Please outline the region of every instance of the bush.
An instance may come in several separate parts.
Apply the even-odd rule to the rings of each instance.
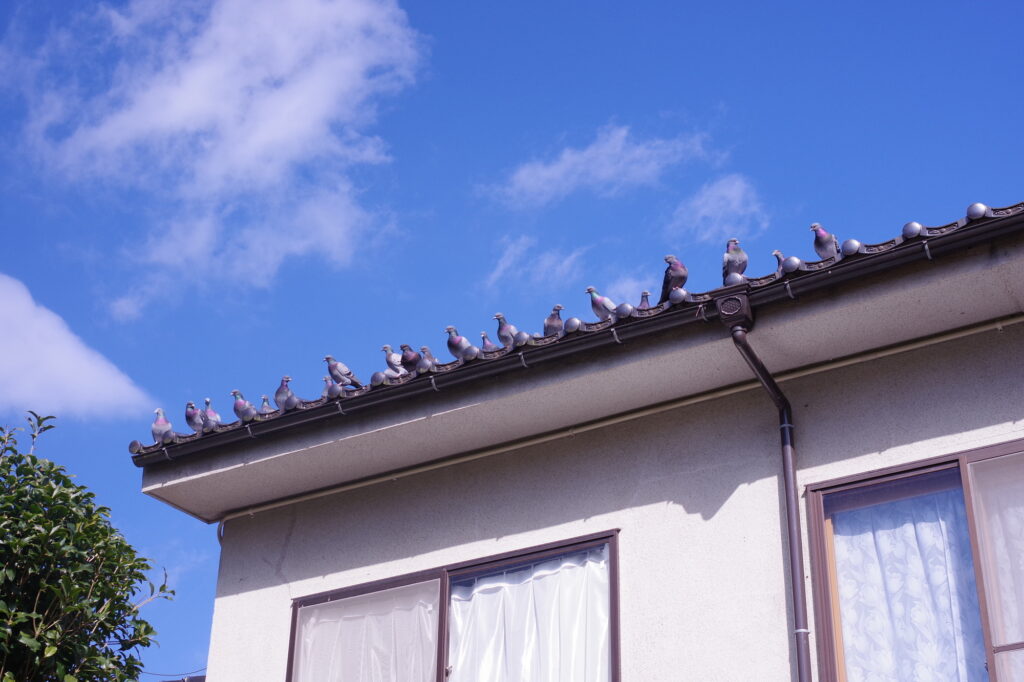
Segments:
[[[0,682],[50,682],[122,681],[138,679],[142,667],[136,651],[152,644],[153,628],[137,614],[142,603],[174,594],[165,585],[155,586],[145,579],[150,566],[109,522],[109,508],[95,505],[93,493],[74,483],[63,467],[34,455],[38,436],[53,427],[49,418],[29,413],[31,447],[26,453],[19,450],[16,434],[23,429],[0,428]]]

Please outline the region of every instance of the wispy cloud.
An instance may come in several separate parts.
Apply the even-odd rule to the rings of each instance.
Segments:
[[[139,413],[152,402],[134,382],[101,354],[84,343],[57,314],[35,302],[27,287],[18,280],[0,273],[0,298],[4,303],[5,328],[0,337],[0,413],[18,413],[26,410],[77,418],[118,417]]]
[[[538,249],[538,239],[527,235],[520,235],[516,237],[504,236],[499,243],[501,253],[485,283],[488,288],[494,289],[499,283],[513,281],[520,285],[538,286],[552,282],[568,282],[579,279],[582,271],[582,258],[590,247],[584,246],[568,251],[557,249]]]
[[[626,126],[609,125],[599,130],[594,141],[584,148],[565,147],[552,161],[537,160],[524,163],[511,172],[504,182],[491,188],[492,193],[514,208],[535,208],[557,201],[578,190],[589,190],[601,196],[614,195],[628,188],[656,184],[667,168],[688,160],[709,158],[709,153],[706,147],[706,135],[696,134],[667,138],[637,139]]]
[[[142,191],[164,215],[151,221],[127,253],[147,271],[132,298],[114,300],[112,309],[123,319],[141,313],[162,277],[187,272],[195,279],[205,275],[247,279],[268,286],[285,258],[315,254],[340,267],[350,262],[360,234],[381,218],[361,205],[349,173],[354,165],[388,162],[385,142],[369,133],[380,100],[412,83],[421,53],[417,34],[409,27],[405,14],[393,0],[218,0],[210,5],[153,0],[135,0],[122,10],[104,7],[75,29],[50,40],[33,60],[35,77],[26,87],[33,114],[25,131],[40,159],[72,181],[87,180]],[[110,67],[98,74],[67,76],[69,62],[83,57],[98,40]]]
[[[768,227],[769,217],[761,202],[758,192],[750,180],[743,175],[734,173],[719,178],[704,185],[692,196],[681,202],[675,211],[668,227],[669,236],[687,236],[699,242],[711,243],[722,242],[732,237],[742,238],[754,236]]]
[[[627,302],[635,306],[639,304],[642,291],[646,290],[654,294],[654,299],[651,303],[656,303],[658,291],[654,288],[654,283],[650,278],[646,279],[638,275],[625,274],[615,279],[603,290],[598,289],[604,294],[617,303]]]

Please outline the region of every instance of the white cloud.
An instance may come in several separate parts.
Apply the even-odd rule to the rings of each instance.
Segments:
[[[622,275],[610,283],[602,293],[610,298],[617,304],[627,302],[635,306],[640,303],[642,291],[648,290],[652,295],[651,305],[656,304],[660,291],[653,289],[653,283],[639,276],[627,275]]]
[[[567,252],[559,249],[537,250],[538,240],[525,234],[514,238],[505,235],[500,242],[502,251],[485,283],[487,287],[492,289],[502,282],[514,281],[521,285],[538,286],[553,282],[569,282],[577,279],[581,276],[582,257],[590,247],[584,246]]]
[[[656,184],[667,168],[687,160],[708,158],[705,135],[697,134],[666,139],[637,140],[626,126],[608,126],[599,130],[594,141],[583,149],[566,147],[552,161],[532,161],[521,165],[511,172],[506,181],[491,191],[511,206],[520,208],[537,207],[559,200],[578,190],[589,190],[603,196],[610,196],[632,187]]]
[[[724,242],[730,238],[745,238],[754,236],[768,227],[769,219],[756,189],[748,178],[740,174],[729,174],[703,185],[696,193],[677,206],[667,230],[673,236],[686,235],[700,242],[711,243]]]
[[[362,233],[382,218],[361,206],[349,173],[354,165],[388,162],[385,142],[369,133],[380,99],[412,84],[420,58],[419,38],[394,0],[218,0],[211,4],[136,0],[121,11],[105,7],[92,17],[92,24],[112,58],[113,66],[102,74],[103,87],[88,89],[97,78],[61,79],[62,67],[91,49],[98,36],[80,28],[74,40],[53,41],[41,50],[30,97],[35,113],[26,131],[41,159],[72,181],[98,182],[144,191],[159,218],[152,220],[125,254],[147,270],[133,298],[114,300],[112,311],[121,319],[137,316],[159,288],[154,283],[169,274],[188,273],[191,282],[204,277],[250,278],[269,285],[284,259],[314,254],[339,267],[350,262]]]
[[[0,300],[4,301],[5,329],[0,335],[0,413],[18,413],[27,410],[64,417],[93,418],[107,416],[121,416],[142,413],[152,400],[112,363],[74,334],[60,316],[35,302],[26,286],[16,279],[0,274]]]

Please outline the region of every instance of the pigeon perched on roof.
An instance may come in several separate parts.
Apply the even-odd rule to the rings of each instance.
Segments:
[[[162,408],[158,408],[153,412],[156,416],[152,425],[151,431],[155,444],[163,444],[169,437],[173,435],[172,425],[167,418]]]
[[[449,351],[456,359],[460,359],[476,357],[479,349],[474,346],[464,337],[459,335],[457,329],[450,325],[444,329],[449,336],[447,342],[447,346]]]
[[[498,321],[497,336],[500,343],[505,347],[511,347],[514,343],[515,337],[518,332],[517,328],[506,320],[503,314],[499,312],[492,317]]]
[[[681,262],[673,255],[667,255],[663,258],[667,264],[664,275],[661,293],[658,303],[659,305],[669,300],[672,289],[683,288],[688,278],[688,271],[685,265]]]
[[[386,363],[388,367],[384,374],[389,378],[398,378],[409,373],[402,365],[402,355],[393,351],[390,345],[385,344],[381,349],[385,354]]]
[[[503,348],[494,343],[489,338],[486,331],[481,331],[482,344],[481,345],[481,350],[488,352],[492,352]]]
[[[421,373],[434,370],[438,363],[429,347],[424,345],[420,347],[421,359],[417,367],[417,372]]]
[[[748,258],[745,252],[740,248],[738,239],[733,238],[728,240],[726,250],[723,256],[723,279],[724,285],[728,286],[740,283],[745,280],[744,273],[748,263]]]
[[[407,372],[411,373],[415,371],[421,359],[421,355],[411,348],[410,344],[401,344],[400,349],[402,350],[401,359],[401,365]]]
[[[265,394],[261,396],[262,402],[261,406],[258,410],[259,415],[267,415],[275,413],[277,411],[270,405],[270,401],[268,396]]]
[[[206,422],[204,426],[206,430],[211,431],[220,426],[222,421],[220,416],[212,407],[210,398],[205,398],[205,408],[203,412]]]
[[[204,416],[201,410],[198,409],[193,401],[186,402],[185,417],[187,425],[196,433],[202,433],[204,425]]]
[[[777,272],[781,273],[783,270],[783,265],[785,258],[783,254],[780,250],[777,249],[772,251],[772,255],[777,259]]]
[[[274,398],[276,404],[281,411],[288,411],[297,408],[301,401],[292,391],[289,386],[289,382],[291,381],[291,377],[286,375],[282,378],[281,383],[275,393]]]
[[[543,331],[544,336],[560,335],[564,328],[564,323],[559,312],[565,308],[560,304],[556,304],[552,309],[551,314],[544,320]]]
[[[641,300],[637,308],[639,310],[646,310],[651,308],[649,301],[650,291],[644,290],[641,294]]]
[[[362,384],[348,367],[335,359],[332,355],[326,355],[324,358],[327,364],[329,372],[335,382],[342,386],[346,386],[350,385],[356,388],[361,388]]]
[[[233,410],[237,418],[243,422],[248,422],[253,420],[257,415],[255,407],[248,401],[244,397],[239,390],[234,390],[230,393],[235,399],[233,405]]]
[[[588,286],[586,292],[591,296],[591,306],[593,311],[598,318],[603,321],[615,316],[616,305],[611,299],[605,296],[601,296],[593,286]]]
[[[329,374],[323,377],[325,384],[325,386],[322,392],[322,398],[329,399],[336,399],[342,394],[343,390],[342,386],[336,383]]]
[[[838,240],[836,236],[825,231],[819,223],[813,223],[809,229],[815,233],[814,244],[814,248],[820,260],[825,260],[839,255],[839,247]]]

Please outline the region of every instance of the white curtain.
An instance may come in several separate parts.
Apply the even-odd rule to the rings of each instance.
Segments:
[[[980,682],[988,679],[979,608],[962,490],[954,488],[832,514],[845,662],[849,682]]]
[[[452,583],[449,616],[449,682],[607,682],[610,678],[610,606],[608,549],[606,545],[537,563],[517,566],[500,573]]]
[[[979,528],[979,542],[983,564],[993,644],[997,646],[1024,642],[1024,455],[1018,454],[971,463],[972,479],[976,517]],[[1001,679],[1024,680],[1024,649],[995,654]]]
[[[298,615],[293,676],[294,682],[434,682],[436,677],[439,583],[434,580],[301,608]]]

